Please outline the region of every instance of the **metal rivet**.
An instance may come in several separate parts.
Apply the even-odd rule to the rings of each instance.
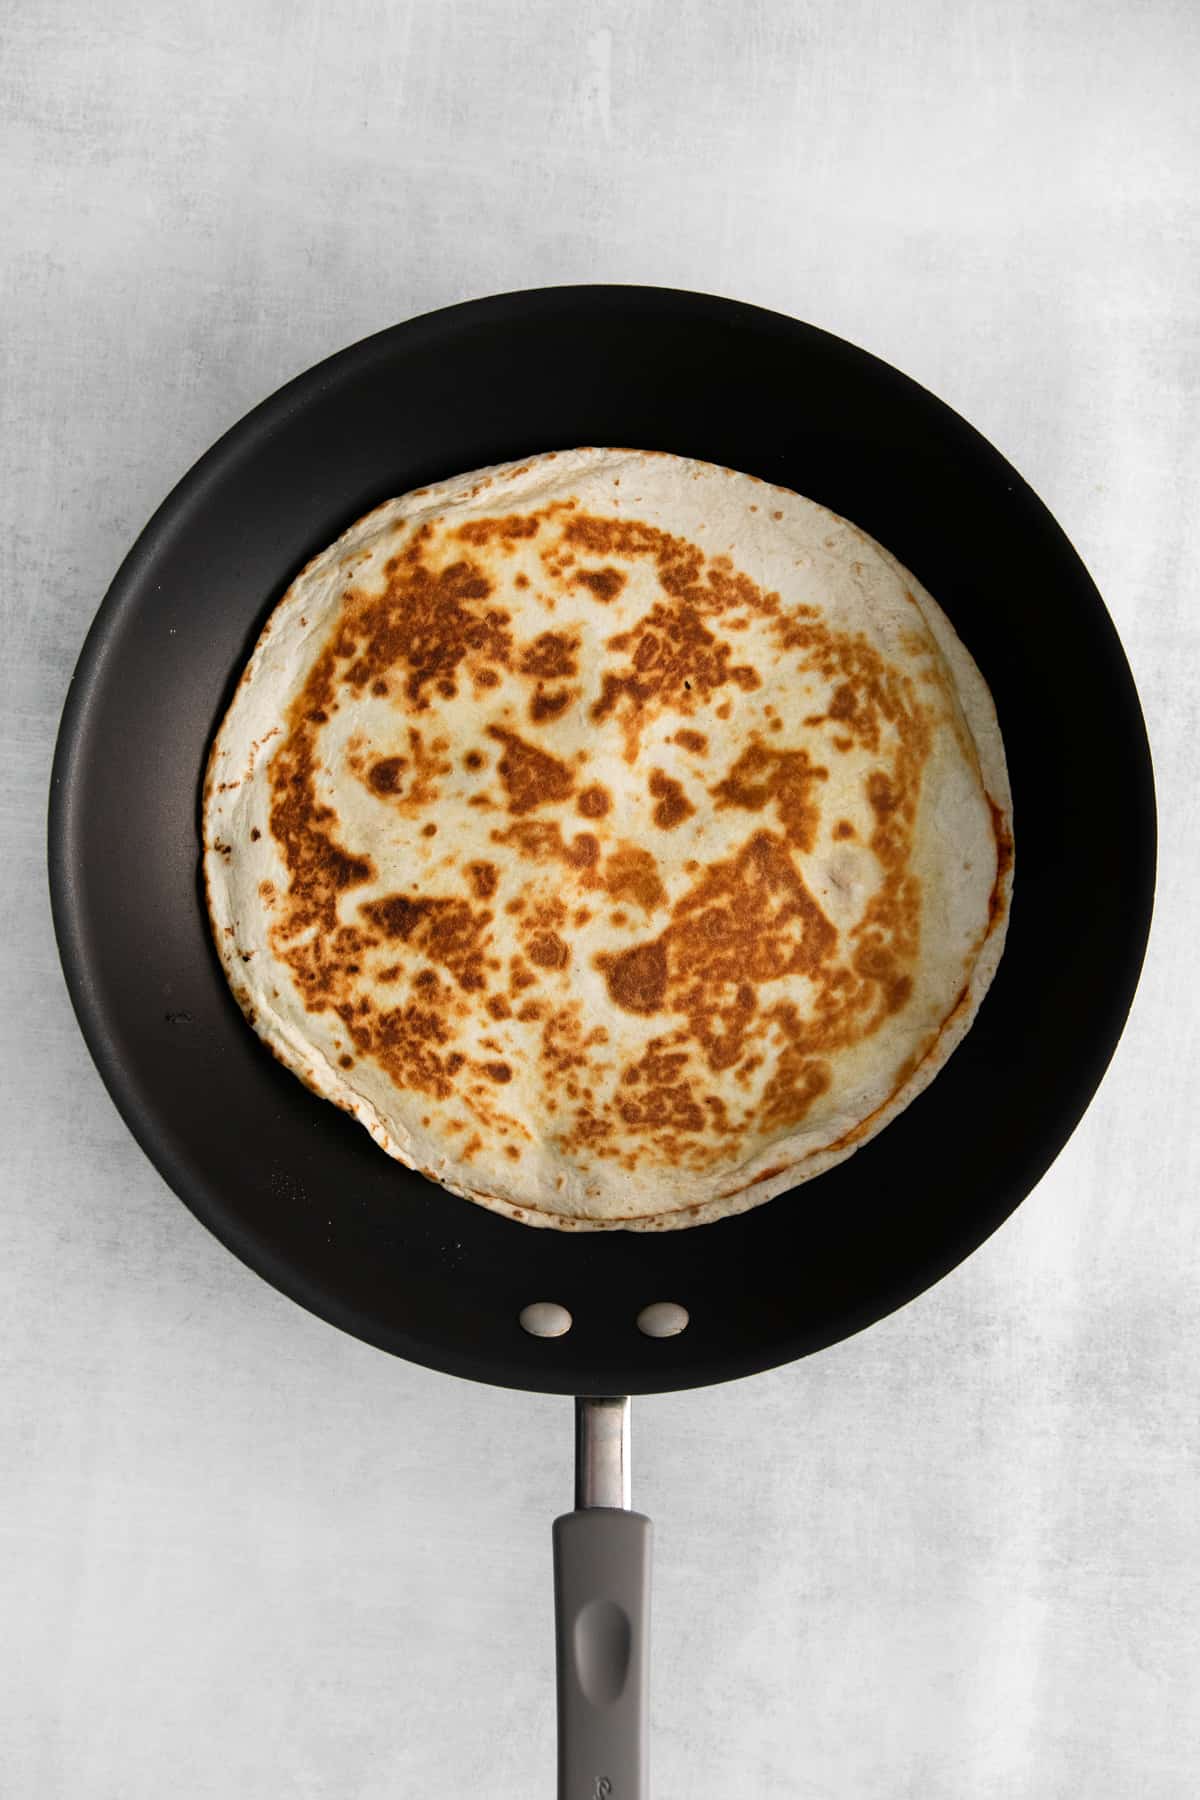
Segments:
[[[637,1326],[644,1335],[656,1338],[672,1337],[684,1331],[689,1323],[689,1314],[686,1308],[677,1303],[659,1302],[647,1306],[638,1315]]]
[[[562,1336],[570,1330],[573,1322],[571,1313],[564,1307],[556,1303],[542,1301],[525,1305],[518,1318],[523,1329],[532,1336],[543,1338],[552,1338]]]

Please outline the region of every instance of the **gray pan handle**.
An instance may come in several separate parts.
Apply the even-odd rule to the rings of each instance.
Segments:
[[[581,1400],[577,1402],[577,1510],[556,1520],[553,1529],[556,1618],[559,1800],[648,1800],[648,1745],[647,1722],[651,1520],[628,1509],[628,1400]]]
[[[651,1521],[643,1515],[619,1510],[594,1508],[561,1516],[554,1525],[558,1708],[558,1800],[648,1800],[647,1690]]]

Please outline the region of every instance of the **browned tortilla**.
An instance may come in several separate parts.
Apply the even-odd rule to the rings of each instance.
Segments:
[[[206,876],[215,934],[231,984],[256,1031],[313,1089],[355,1113],[386,1151],[468,1197],[527,1222],[574,1228],[687,1226],[741,1210],[819,1174],[880,1129],[930,1081],[970,1024],[1001,953],[1011,872],[1010,800],[1001,742],[987,688],[941,610],[910,574],[860,530],[797,495],[712,465],[642,452],[585,450],[476,473],[378,508],[303,572],[271,616],[214,746],[205,806]]]

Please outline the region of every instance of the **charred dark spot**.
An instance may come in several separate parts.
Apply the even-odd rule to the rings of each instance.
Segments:
[[[375,761],[368,774],[368,782],[373,791],[380,795],[394,795],[400,788],[402,774],[407,765],[406,759],[400,756],[392,756]]]

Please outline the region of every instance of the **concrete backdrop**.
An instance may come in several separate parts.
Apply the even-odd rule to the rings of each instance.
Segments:
[[[1130,1026],[1088,1120],[1035,1194],[970,1263],[906,1311],[815,1360],[724,1389],[636,1407],[635,1499],[658,1520],[653,1712],[658,1796],[1170,1800],[1200,1791],[1197,1541],[1197,971],[1200,492],[1200,157],[1195,126],[1200,14],[1183,0],[812,5],[394,1],[360,4],[27,2],[6,10],[0,66],[4,244],[0,595],[5,671],[0,792],[2,1306],[0,1310],[0,1793],[30,1800],[390,1800],[550,1794],[553,1764],[549,1519],[570,1501],[570,1405],[477,1388],[396,1363],[307,1316],[244,1270],[174,1200],[125,1132],[83,1049],[60,977],[44,896],[43,814],[56,717],[87,623],[134,534],[209,441],[279,383],[336,348],[407,315],[485,292],[574,280],[649,281],[726,293],[802,316],[880,353],[949,401],[1015,462],[1065,526],[1108,600],[1138,678],[1155,748],[1165,841],[1156,932]]]

